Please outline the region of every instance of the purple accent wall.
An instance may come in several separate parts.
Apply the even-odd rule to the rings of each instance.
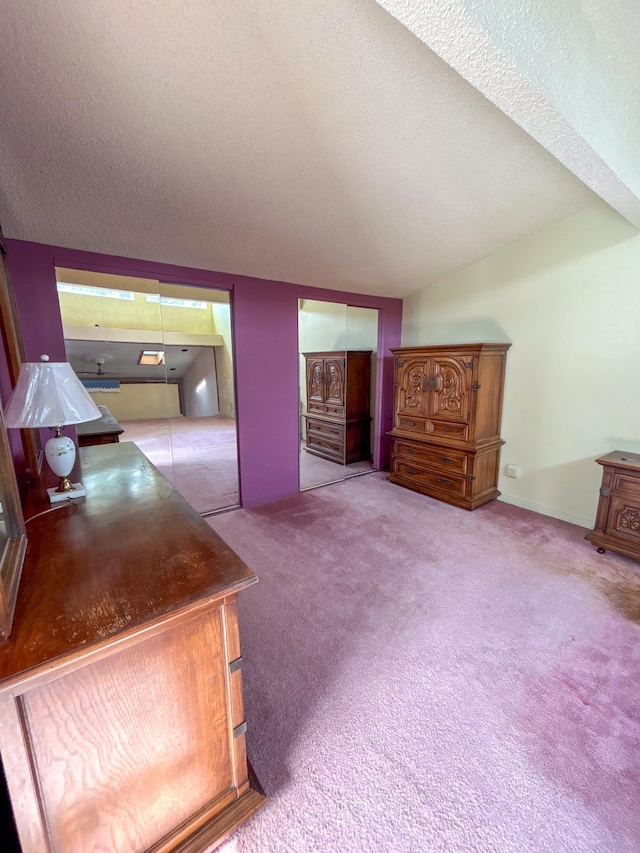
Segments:
[[[20,431],[13,429],[8,429],[7,432],[10,450],[13,458],[15,470],[19,488],[22,495],[26,492],[28,480],[26,472],[27,465],[21,438]],[[4,410],[12,390],[9,368],[3,344],[0,343],[0,403]]]
[[[7,253],[28,360],[37,360],[44,351],[54,360],[65,360],[64,340],[56,287],[55,266],[153,278],[166,282],[198,285],[232,291],[241,503],[247,508],[298,492],[298,298],[330,301],[379,310],[378,359],[378,397],[376,402],[374,461],[378,468],[388,467],[390,440],[384,435],[392,424],[393,364],[388,348],[400,345],[402,300],[355,294],[120,257],[7,239]]]

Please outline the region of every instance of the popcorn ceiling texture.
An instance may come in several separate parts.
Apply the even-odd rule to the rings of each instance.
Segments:
[[[403,296],[590,205],[595,196],[564,167],[373,0],[284,2],[133,0],[33,0],[27,4],[0,0],[3,33],[0,72],[3,107],[0,117],[0,214],[7,236],[89,250],[366,293]],[[450,39],[453,26],[438,3],[432,19]]]
[[[640,36],[640,8],[635,0],[562,2],[543,0],[531,3],[518,3],[513,0],[445,0],[426,4],[418,0],[380,0],[380,4],[558,159],[579,178],[632,223],[640,228],[640,171],[637,154],[640,131],[637,43]]]
[[[600,155],[636,194],[640,195],[640,167],[638,161],[638,145],[640,141],[640,77],[638,73],[638,44],[640,40],[640,4],[635,0],[576,0],[560,3],[555,0],[538,0],[526,3],[514,3],[510,0],[462,0],[470,13],[503,51],[509,55],[522,72]]]

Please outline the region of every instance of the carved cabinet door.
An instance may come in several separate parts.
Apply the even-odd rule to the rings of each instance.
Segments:
[[[307,360],[307,402],[320,404],[324,403],[324,395],[325,391],[324,386],[325,381],[324,372],[324,360],[321,358],[313,358]]]
[[[468,423],[469,419],[472,369],[464,364],[462,359],[449,356],[431,357],[431,379],[430,383],[431,391],[431,410],[429,414],[431,419],[452,422]]]
[[[396,363],[396,405],[395,409],[397,417],[428,417],[428,368],[429,358],[411,358],[406,360],[398,359]]]
[[[339,358],[329,358],[324,360],[325,382],[325,401],[328,405],[337,406],[345,406],[345,359]]]

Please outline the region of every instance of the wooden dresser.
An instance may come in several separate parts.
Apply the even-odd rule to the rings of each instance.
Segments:
[[[305,352],[306,374],[307,411],[305,415],[306,437],[305,449],[311,453],[342,464],[349,464],[370,458],[370,387],[371,351]]]
[[[614,451],[596,460],[603,467],[602,480],[594,530],[584,537],[597,546],[599,553],[609,550],[640,561],[640,454],[618,451]]]
[[[497,488],[501,444],[500,429],[507,344],[477,344],[394,348],[394,426],[390,434],[393,439],[390,480],[395,483],[466,509],[472,510],[496,498],[500,493]]]
[[[206,851],[261,807],[265,797],[249,771],[246,753],[236,595],[257,578],[146,459],[132,442],[85,448],[79,473],[88,496],[35,518],[50,505],[41,491],[31,495],[26,506],[28,546],[12,633],[0,650],[0,750],[23,853],[157,853]]]

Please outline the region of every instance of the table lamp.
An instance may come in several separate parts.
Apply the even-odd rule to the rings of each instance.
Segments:
[[[71,483],[69,476],[75,463],[76,449],[74,442],[69,438],[60,434],[62,427],[94,420],[101,417],[101,413],[76,375],[68,362],[50,362],[48,356],[43,355],[39,363],[21,363],[18,381],[9,399],[4,415],[5,423],[8,428],[37,428],[50,427],[55,429],[55,436],[49,439],[45,446],[45,456],[52,470],[60,479],[59,487],[47,489],[51,503],[87,495],[81,483]]]

